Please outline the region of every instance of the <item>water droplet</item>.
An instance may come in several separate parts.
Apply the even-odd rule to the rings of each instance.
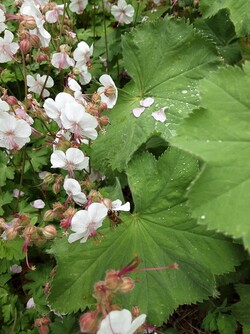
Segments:
[[[206,218],[205,215],[202,215],[200,218],[203,220]]]
[[[182,90],[183,95],[184,94],[187,94],[189,92],[186,90]]]

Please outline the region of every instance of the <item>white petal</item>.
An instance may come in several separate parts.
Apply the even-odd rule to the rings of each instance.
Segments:
[[[60,150],[57,150],[53,153],[52,154],[50,160],[52,165],[51,168],[65,168],[66,164],[66,157],[64,152]]]
[[[67,161],[69,161],[75,164],[81,163],[84,159],[84,155],[82,151],[76,148],[71,148],[67,149],[66,153],[66,157]]]
[[[79,210],[73,217],[71,223],[71,229],[75,232],[80,233],[85,232],[88,226],[91,221],[89,217],[89,214],[87,210]]]
[[[138,118],[139,116],[140,118],[140,116],[145,110],[145,108],[143,107],[137,107],[139,108],[134,108],[132,111],[132,112],[134,115],[134,116]]]
[[[129,330],[126,334],[132,334],[144,323],[146,319],[146,315],[145,314],[141,314],[140,316],[134,319],[131,326]]]
[[[68,239],[68,242],[71,243],[72,243],[84,237],[85,235],[85,233],[74,233],[70,234],[70,235]]]
[[[112,334],[117,333],[122,334],[126,334],[129,330],[131,326],[132,317],[131,313],[127,310],[124,309],[120,311],[111,311],[102,321],[99,329],[97,333],[98,334]]]
[[[103,220],[107,216],[107,212],[108,212],[107,208],[104,204],[98,203],[92,203],[88,208],[89,217],[90,221],[95,222],[99,222]]]
[[[65,190],[68,195],[75,195],[81,193],[81,187],[78,181],[74,179],[70,178],[65,178],[64,184],[63,186]]]

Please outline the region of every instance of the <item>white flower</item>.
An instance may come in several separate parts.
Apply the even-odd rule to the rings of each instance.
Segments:
[[[112,334],[116,333],[123,334],[132,334],[145,322],[146,316],[145,314],[141,314],[140,316],[136,318],[132,321],[132,317],[131,312],[125,309],[121,310],[111,311],[102,321],[99,329],[96,334]]]
[[[122,201],[118,199],[112,202],[112,206],[111,209],[117,211],[130,211],[130,204],[131,203],[127,202],[123,205],[122,206]]]
[[[157,111],[152,113],[153,118],[158,121],[162,122],[162,123],[166,121],[165,109],[168,107],[164,107],[166,108],[161,108],[161,109]]]
[[[29,299],[26,305],[27,310],[28,309],[35,308],[36,306],[35,302],[34,301],[33,297]]]
[[[84,193],[81,192],[81,187],[79,183],[79,182],[74,179],[70,178],[65,178],[63,186],[68,196],[74,200],[78,205],[81,205],[87,202],[87,199]]]
[[[43,209],[45,206],[45,204],[43,200],[39,199],[36,200],[31,203],[31,204],[33,207],[39,209]]]
[[[5,111],[9,111],[10,108],[8,103],[5,101],[3,101],[0,97],[0,112]]]
[[[22,267],[16,264],[14,264],[10,267],[10,271],[15,274],[21,273],[22,271]]]
[[[0,113],[0,147],[4,147],[8,149],[13,149],[17,150],[21,148],[27,143],[30,141],[31,129],[30,125],[28,123],[21,119],[17,119],[13,116],[7,113],[7,112],[4,112]]]
[[[20,190],[16,188],[14,189],[13,190],[13,197],[16,198],[23,197],[24,196],[24,192],[20,191]]]
[[[5,14],[3,10],[1,8],[0,10],[0,33],[4,31],[6,29],[6,25],[4,24],[5,20]]]
[[[81,140],[84,136],[93,140],[97,138],[97,131],[94,129],[97,127],[98,123],[95,117],[85,112],[84,106],[74,101],[71,104],[67,103],[61,115],[61,119],[62,123],[64,129],[71,131],[74,135],[75,139]]]
[[[77,66],[78,68],[82,66],[83,65],[90,64],[90,58],[93,54],[93,44],[89,47],[87,43],[83,41],[79,42],[76,49],[75,49],[73,53],[73,57],[77,63]]]
[[[112,14],[118,22],[120,24],[122,23],[129,24],[133,21],[134,9],[132,5],[128,5],[125,0],[118,0],[118,4],[111,7],[111,12]]]
[[[67,103],[71,104],[71,103],[75,102],[75,100],[71,95],[67,93],[61,92],[56,96],[55,101],[51,98],[46,99],[44,104],[43,106],[47,115],[52,119],[56,121],[59,127],[63,126],[62,125],[61,120],[61,115],[62,111]]]
[[[74,12],[78,14],[82,14],[88,3],[88,0],[70,0],[71,4],[70,2],[69,9],[73,12]]]
[[[51,155],[51,159],[50,159],[52,164],[51,168],[61,168],[67,170],[72,178],[74,178],[74,170],[81,170],[85,169],[88,170],[89,164],[89,158],[84,156],[83,152],[80,150],[76,148],[68,148],[65,154],[62,150],[57,150]]]
[[[91,81],[92,77],[92,75],[88,72],[88,68],[85,64],[81,65],[79,64],[81,63],[77,63],[75,67],[75,70],[76,68],[78,73],[79,71],[79,80],[82,85],[86,85],[87,84]]]
[[[73,217],[71,223],[71,228],[73,232],[69,237],[68,241],[71,243],[80,239],[82,243],[86,242],[89,236],[95,237],[97,233],[96,232],[97,229],[102,226],[103,221],[107,215],[107,209],[104,204],[96,203],[92,203],[88,208],[88,210],[81,210],[76,213]]]
[[[100,83],[104,86],[99,88],[98,88],[97,92],[100,94],[101,100],[102,102],[106,103],[108,108],[113,108],[116,103],[118,95],[118,91],[116,87],[114,82],[110,76],[106,74],[103,74],[99,79]]]
[[[61,5],[55,5],[55,6],[52,10],[48,10],[45,15],[45,17],[46,21],[50,23],[54,23],[57,22],[60,15],[63,15],[64,10],[64,6],[63,4]]]
[[[31,0],[25,0],[20,9],[20,14],[24,15],[31,16],[35,19],[36,24],[36,28],[32,30],[29,30],[29,33],[33,35],[37,35],[39,38],[42,46],[44,47],[48,47],[51,39],[51,35],[48,32],[44,27],[45,19],[44,21],[43,16],[39,8],[39,5],[37,5]]]
[[[48,97],[50,94],[48,90],[44,88],[43,90],[44,84],[46,88],[50,88],[53,87],[54,83],[53,79],[49,76],[47,82],[46,79],[47,77],[46,75],[40,76],[40,74],[37,74],[35,80],[31,75],[27,75],[27,84],[29,88],[28,91],[31,92],[39,94],[42,92],[42,97]],[[46,81],[46,85],[45,82],[45,80]]]
[[[13,59],[13,55],[16,53],[19,48],[18,44],[14,42],[12,42],[14,38],[14,36],[9,30],[5,30],[4,34],[4,38],[0,37],[0,63],[5,63]]]

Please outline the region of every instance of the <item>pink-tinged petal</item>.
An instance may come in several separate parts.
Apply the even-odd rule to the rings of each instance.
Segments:
[[[71,230],[74,232],[81,233],[86,231],[88,226],[91,222],[90,218],[87,210],[79,210],[73,217],[71,223]]]
[[[129,331],[131,324],[132,320],[132,316],[130,312],[124,309],[120,311],[111,311],[102,321],[99,329],[96,334],[109,334],[116,333],[125,334]]]
[[[98,203],[92,203],[88,208],[88,210],[89,218],[91,222],[99,222],[103,220],[107,216],[107,212],[108,212],[107,208],[104,204]]]
[[[17,119],[15,131],[15,136],[21,138],[28,137],[30,136],[32,131],[30,125],[25,121],[21,119]]]
[[[41,199],[39,199],[34,201],[30,204],[35,208],[39,209],[43,209],[45,206],[44,200],[43,202]]]
[[[14,38],[14,35],[9,30],[5,30],[4,37],[4,41],[6,44],[10,44]]]
[[[125,333],[128,334],[133,334],[139,327],[143,325],[146,319],[146,315],[145,314],[141,314],[141,315],[134,319],[129,330]]]
[[[154,102],[154,99],[149,97],[145,99],[140,101],[140,105],[143,107],[147,107],[151,106]]]
[[[145,110],[145,108],[143,107],[137,107],[139,108],[134,108],[132,111],[132,112],[134,115],[134,116],[138,118],[139,116],[140,118],[140,116]]]
[[[50,23],[54,23],[57,22],[59,14],[58,14],[57,10],[50,10],[46,12],[45,17],[46,21]]]
[[[70,234],[69,239],[68,237],[68,242],[71,243],[72,243],[84,237],[85,236],[85,232],[83,233],[74,233]]]
[[[69,161],[75,164],[75,165],[81,163],[84,159],[85,157],[82,151],[76,148],[68,148],[66,152],[66,157],[67,161]]]
[[[53,153],[52,154],[50,160],[52,165],[51,168],[64,168],[66,165],[66,157],[64,152],[60,150],[57,150]]]
[[[167,121],[166,120],[165,109],[166,108],[161,108],[160,110],[152,113],[153,118],[158,121],[163,122]]]
[[[82,193],[80,193],[73,195],[73,199],[76,204],[81,205],[87,202],[87,199],[85,194],[81,192]]]
[[[34,86],[36,84],[36,80],[32,77],[34,76],[29,75],[28,74],[26,78],[27,80],[27,85],[30,87]]]
[[[74,179],[70,178],[65,178],[65,180],[63,186],[65,190],[68,195],[75,195],[81,193],[81,187],[78,181]]]

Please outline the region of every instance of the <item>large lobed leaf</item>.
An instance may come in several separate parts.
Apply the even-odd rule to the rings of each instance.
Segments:
[[[121,305],[126,308],[138,305],[143,313],[148,314],[148,323],[161,324],[179,304],[197,302],[216,294],[215,275],[235,270],[233,266],[239,264],[243,256],[241,247],[232,243],[220,235],[208,232],[201,226],[197,226],[191,218],[185,203],[184,193],[197,172],[197,161],[185,152],[170,148],[158,161],[148,153],[139,154],[129,165],[127,171],[128,179],[136,210],[131,214],[125,214],[121,216],[124,222],[112,231],[107,227],[100,230],[105,236],[99,244],[93,244],[90,239],[85,245],[78,242],[70,244],[65,239],[57,241],[52,248],[57,260],[58,266],[56,275],[53,281],[49,302],[53,308],[60,312],[70,312],[82,309],[93,302],[92,293],[93,284],[99,280],[103,280],[108,269],[118,269],[124,267],[137,253],[142,260],[142,267],[151,267],[155,268],[170,265],[176,261],[179,265],[179,270],[146,271],[133,274],[139,281],[132,293],[124,295]]]
[[[200,88],[202,96],[202,105],[206,110],[198,110],[185,121],[177,137],[172,139],[172,143],[179,147],[197,155],[208,163],[202,173],[189,192],[189,202],[194,216],[199,217],[199,222],[206,225],[211,229],[222,231],[236,238],[242,237],[246,248],[250,249],[250,207],[249,203],[250,191],[250,134],[249,130],[250,116],[249,88],[250,84],[250,63],[244,65],[244,71],[239,68],[222,69],[202,81]]]
[[[94,143],[92,161],[97,169],[104,170],[105,165],[110,165],[113,169],[124,170],[134,152],[154,134],[160,134],[166,141],[174,134],[178,125],[187,114],[199,105],[199,93],[197,89],[197,81],[205,76],[207,72],[217,68],[219,62],[215,45],[192,27],[184,22],[166,18],[166,19],[144,24],[130,33],[125,35],[122,41],[125,67],[132,78],[131,82],[120,92],[117,105],[110,114],[111,124],[104,135],[100,135]],[[133,108],[139,107],[140,100],[147,97],[154,97],[155,103],[150,107],[137,119],[132,113]],[[151,115],[153,111],[158,111],[161,107],[166,107],[167,121],[163,124],[155,120]]]

